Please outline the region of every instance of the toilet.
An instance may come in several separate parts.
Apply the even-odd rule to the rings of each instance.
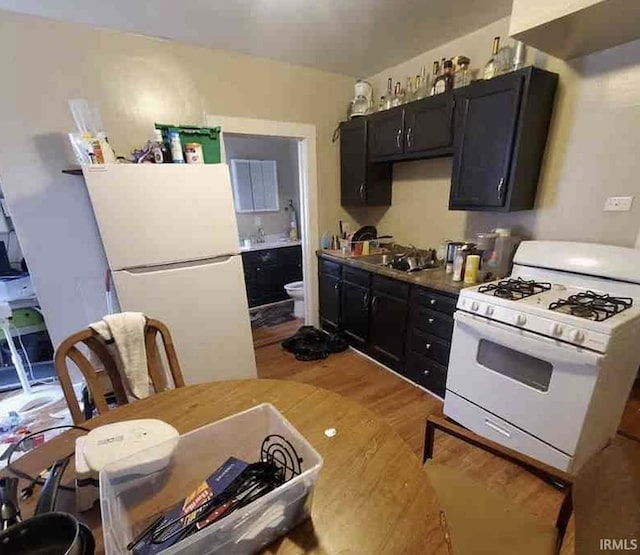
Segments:
[[[295,281],[297,282],[292,282],[285,285],[284,288],[287,293],[290,297],[294,299],[294,316],[297,318],[305,318],[304,291],[304,281]]]

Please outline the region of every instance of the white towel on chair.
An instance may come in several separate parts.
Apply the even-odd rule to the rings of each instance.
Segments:
[[[99,334],[107,344],[114,343],[121,362],[121,371],[126,382],[127,388],[135,398],[139,399],[149,396],[151,392],[150,381],[148,372],[144,333],[146,322],[146,318],[143,313],[135,312],[125,312],[105,316],[101,321],[93,323],[89,327]]]

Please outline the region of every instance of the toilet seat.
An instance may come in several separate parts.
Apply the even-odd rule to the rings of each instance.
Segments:
[[[304,282],[302,281],[295,281],[297,282],[292,282],[287,284],[284,286],[285,290],[292,291],[300,290],[303,289]]]

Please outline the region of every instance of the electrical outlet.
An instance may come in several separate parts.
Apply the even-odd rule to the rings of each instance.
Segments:
[[[259,227],[260,226],[262,225],[262,218],[258,216],[254,217],[254,225]]]
[[[604,211],[630,211],[631,209],[633,198],[632,196],[621,196],[619,197],[610,197],[606,199],[604,207]]]

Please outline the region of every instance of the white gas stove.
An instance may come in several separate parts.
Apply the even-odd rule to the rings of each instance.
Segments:
[[[573,472],[614,436],[640,361],[640,250],[601,245],[559,242],[530,241],[521,244],[515,256],[514,269],[510,278],[462,290],[458,301],[447,381],[444,413],[480,434],[561,469]]]

